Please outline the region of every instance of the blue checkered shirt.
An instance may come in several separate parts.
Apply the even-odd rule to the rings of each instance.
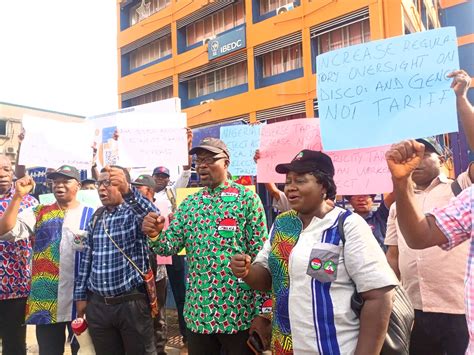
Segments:
[[[106,234],[104,228],[108,229],[108,233],[133,262],[140,268],[142,272],[147,272],[149,268],[147,238],[141,231],[143,218],[148,212],[157,211],[156,207],[148,200],[141,195],[138,190],[132,187],[132,193],[125,197],[125,202],[111,210],[105,210],[99,218],[92,218],[88,228],[88,240],[81,259],[78,277],[76,281],[74,295],[74,300],[87,300],[87,290],[105,297],[117,296],[138,287],[144,283],[141,275],[115,246]]]

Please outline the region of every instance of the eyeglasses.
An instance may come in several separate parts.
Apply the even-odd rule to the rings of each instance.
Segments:
[[[109,187],[111,185],[111,181],[109,180],[98,180],[100,181],[96,181],[95,184],[96,188],[100,188],[101,184],[102,185],[105,187]]]
[[[207,165],[211,165],[215,163],[217,161],[221,159],[227,158],[225,157],[205,157],[207,158],[197,159],[196,158],[195,163],[198,167],[198,165],[203,165],[203,164]]]

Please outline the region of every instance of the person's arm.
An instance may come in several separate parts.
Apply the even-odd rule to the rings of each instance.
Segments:
[[[387,227],[385,239],[384,243],[387,247],[386,257],[389,264],[392,269],[399,280],[400,280],[399,260],[398,239],[398,234],[396,224],[396,205],[392,205],[390,209],[389,214],[387,221]]]
[[[230,265],[232,271],[236,277],[240,278],[254,290],[266,292],[271,290],[272,285],[272,278],[268,269],[259,263],[251,264],[251,257],[246,254],[237,254],[232,257]]]
[[[393,184],[397,202],[396,206],[398,223],[402,234],[406,241],[408,246],[413,249],[422,249],[446,243],[447,239],[438,227],[433,216],[425,216],[416,203],[413,189],[412,172],[419,166],[424,154],[424,145],[414,140],[410,140],[395,144],[387,151],[386,156],[387,163],[392,175]]]
[[[269,193],[270,193],[271,197],[277,201],[280,201],[280,191],[276,185],[275,183],[265,183],[265,186]]]
[[[192,130],[188,127],[186,127],[187,140],[188,148],[188,153],[192,148],[193,133]],[[184,165],[183,168],[184,171],[190,170],[191,169],[192,161],[192,156],[188,154],[188,165]],[[180,187],[179,185],[178,187]],[[184,187],[186,187],[185,185]]]
[[[456,70],[447,75],[447,77],[454,78],[451,85],[456,95],[456,103],[458,114],[466,136],[468,144],[471,150],[474,150],[474,108],[468,100],[467,95],[470,86],[471,80],[470,76],[463,70]]]
[[[76,303],[76,307],[77,317],[82,318],[84,317],[86,306],[87,308],[87,284],[91,270],[92,260],[93,241],[92,224],[94,222],[90,221],[87,230],[87,241],[84,245],[84,249],[81,253],[78,275],[75,282],[74,295],[74,300]]]
[[[122,169],[116,168],[106,167],[105,171],[109,173],[109,178],[111,185],[116,186],[121,194],[124,200],[140,220],[140,225],[143,219],[149,212],[153,212],[157,211],[157,210],[153,203],[144,197],[135,187],[131,187],[130,183],[128,182]]]
[[[99,174],[97,167],[97,149],[95,146],[95,142],[94,145],[92,148],[93,153],[92,160],[91,171],[91,175],[93,179],[98,180]]]
[[[395,202],[395,196],[394,192],[390,192],[390,193],[384,195],[383,204],[388,208],[386,209],[390,209],[391,205]]]
[[[165,232],[163,231],[165,220],[165,218],[154,212],[147,214],[143,220],[142,229],[143,233],[148,236],[148,243],[152,251],[156,254],[164,256],[170,256],[176,254],[185,247],[185,241],[186,225],[187,221],[182,214],[186,214],[186,199],[181,205],[174,215],[173,219],[170,223],[168,228]]]
[[[21,150],[21,145],[25,135],[25,131],[22,127],[20,134],[18,136],[19,142],[18,146],[16,159],[15,164],[15,169],[14,173],[17,179],[19,179],[25,176],[26,174],[26,167],[23,165],[19,165],[20,154]]]
[[[399,280],[400,280],[399,259],[399,253],[398,246],[393,245],[389,245],[386,254],[387,260],[390,266]]]
[[[11,201],[0,220],[0,235],[3,236],[14,228],[16,224],[19,210],[21,205],[22,200],[34,187],[34,181],[30,176],[26,176],[16,181],[15,186],[15,193]],[[5,238],[12,238],[9,236]]]
[[[272,286],[272,278],[268,266],[268,259],[271,249],[270,239],[267,239],[264,244],[263,247],[255,258],[252,264],[252,258],[246,254],[236,254],[231,259],[230,266],[232,271],[236,277],[240,278],[252,288],[252,289],[265,292],[270,291]],[[270,233],[271,235],[273,232],[273,228]]]
[[[393,305],[392,303],[393,291],[391,286],[360,293],[364,300],[364,304],[361,311],[360,318],[360,324],[358,340],[355,355],[376,355],[380,354],[388,327],[391,312]]]

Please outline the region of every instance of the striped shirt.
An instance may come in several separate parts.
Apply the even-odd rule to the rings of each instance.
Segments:
[[[466,273],[465,292],[465,300],[466,314],[470,337],[469,346],[467,353],[474,354],[474,282],[473,278],[474,250],[474,244],[472,224],[472,218],[474,202],[473,201],[474,195],[472,186],[461,193],[461,194],[451,200],[449,204],[441,208],[436,209],[431,213],[436,219],[437,225],[449,241],[441,246],[444,250],[449,250],[457,246],[463,242],[469,239],[471,240]]]
[[[136,188],[132,187],[132,193],[125,197],[125,202],[111,210],[106,210],[97,218],[93,218],[87,230],[88,234],[87,241],[81,262],[74,296],[74,300],[86,300],[88,290],[105,297],[113,297],[127,292],[143,284],[143,280],[141,275],[115,246],[107,235],[107,232],[115,242],[138,267],[145,274],[149,268],[147,238],[141,231],[143,219],[148,212],[157,212],[156,207],[147,199],[142,196]]]

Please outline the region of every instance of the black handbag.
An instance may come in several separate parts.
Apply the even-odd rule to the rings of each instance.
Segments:
[[[409,351],[411,331],[414,323],[414,310],[411,302],[403,286],[399,285],[394,288],[393,305],[392,311],[390,317],[388,328],[384,343],[380,355],[408,355]],[[355,290],[351,300],[351,308],[359,318],[364,302],[362,296]],[[347,211],[339,216],[338,225],[338,231],[343,245],[345,245],[344,222],[346,218],[351,212]]]

